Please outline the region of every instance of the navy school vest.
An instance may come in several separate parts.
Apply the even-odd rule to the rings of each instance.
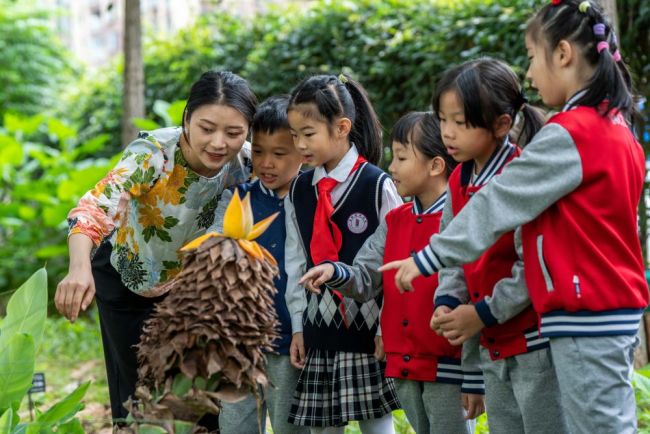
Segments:
[[[374,353],[374,339],[378,325],[382,299],[381,295],[363,304],[345,296],[343,301],[328,288],[323,285],[320,296],[307,291],[307,308],[303,314],[303,327],[305,346],[309,348],[369,354]],[[341,197],[334,205],[333,221],[342,232],[342,245],[339,251],[339,261],[350,265],[365,241],[376,229],[379,224],[379,214],[382,203],[382,187],[388,175],[377,167],[369,163],[364,163],[352,175],[352,180]],[[300,174],[291,186],[290,199],[294,205],[299,232],[307,257],[307,269],[314,266],[310,253],[310,245],[313,235],[313,224],[317,201],[317,188],[312,183],[314,169]],[[340,308],[340,302],[344,303],[345,319]]]

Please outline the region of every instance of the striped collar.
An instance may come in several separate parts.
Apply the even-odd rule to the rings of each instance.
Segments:
[[[587,91],[586,89],[582,89],[569,98],[565,104],[562,109],[563,113],[565,111],[571,110],[577,107],[577,105],[575,104],[577,100],[581,98],[585,95]]]
[[[516,147],[510,143],[507,137],[503,144],[495,150],[486,164],[473,181],[472,179],[472,175],[474,168],[474,161],[467,162],[470,164],[463,164],[461,171],[461,178],[463,185],[467,185],[471,183],[471,186],[480,187],[488,183],[501,169],[505,164],[509,156],[515,151]]]
[[[422,206],[419,200],[414,196],[413,201],[412,214],[417,215],[430,214],[442,211],[444,207],[447,196],[446,190],[443,194],[438,197],[430,207],[423,211],[422,210]]]
[[[264,184],[258,178],[257,182],[263,194],[267,195],[274,198],[279,198],[278,194],[275,191],[264,186]]]

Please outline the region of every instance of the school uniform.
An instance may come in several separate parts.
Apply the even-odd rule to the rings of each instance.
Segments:
[[[440,273],[440,285],[435,301],[436,306],[447,306],[453,309],[462,303],[472,302],[486,327],[481,331],[480,348],[481,367],[485,377],[486,397],[486,409],[490,431],[495,434],[524,433],[568,433],[566,422],[560,403],[559,388],[551,362],[548,339],[539,337],[537,329],[537,316],[530,304],[524,279],[518,230],[505,233],[484,253],[475,261],[458,268],[452,268]],[[477,193],[493,179],[514,159],[520,155],[521,150],[507,141],[497,148],[480,173],[475,174],[473,161],[463,163],[456,168],[450,177],[448,186],[450,197],[443,218],[443,229],[468,204]]]
[[[290,434],[295,433],[308,433],[307,429],[287,423],[291,401],[291,397],[295,389],[300,371],[290,364],[289,351],[291,340],[291,320],[285,300],[287,278],[284,253],[286,236],[284,204],[284,197],[280,197],[276,192],[268,188],[259,180],[236,186],[238,193],[241,199],[249,193],[254,221],[258,222],[277,212],[279,214],[263,234],[254,240],[268,250],[276,260],[280,274],[273,279],[277,292],[274,296],[274,306],[279,322],[279,337],[273,343],[273,352],[266,354],[267,362],[267,373],[270,384],[262,393],[264,398],[260,410],[257,401],[252,395],[237,403],[224,403],[219,420],[219,426],[221,434],[257,434],[266,423],[266,412],[268,408],[271,424],[274,432]],[[206,231],[222,232],[225,212],[234,192],[230,189],[223,192],[216,211],[214,224]]]
[[[379,325],[381,296],[362,303],[342,296],[324,287],[322,294],[307,293],[297,282],[306,270],[316,265],[312,257],[312,237],[317,243],[323,235],[313,233],[318,201],[318,185],[325,177],[339,181],[331,192],[333,211],[330,221],[341,231],[341,245],[338,251],[338,260],[350,264],[366,239],[370,236],[389,210],[402,203],[389,177],[374,165],[360,161],[357,149],[353,144],[337,167],[327,174],[322,166],[303,173],[295,179],[285,202],[287,228],[286,263],[288,278],[286,298],[291,316],[293,333],[303,332],[307,354],[305,367],[301,373],[290,414],[290,421],[295,424],[319,427],[344,425],[351,420],[378,419],[400,407],[391,381],[384,378],[382,366],[373,358],[375,336]]]
[[[368,238],[356,256],[351,266],[340,262],[333,263],[335,271],[327,286],[362,302],[383,293],[384,305],[381,316],[382,336],[387,359],[386,376],[395,380],[397,394],[410,423],[418,433],[466,434],[473,432],[472,424],[465,420],[461,397],[461,386],[466,379],[464,393],[483,393],[482,374],[477,366],[461,365],[461,348],[450,345],[448,341],[431,330],[428,323],[434,311],[432,302],[438,283],[437,275],[419,278],[414,281],[414,291],[400,294],[394,282],[395,271],[380,273],[377,269],[385,263],[396,260],[425,245],[429,234],[438,230],[446,196],[446,192],[427,209],[423,209],[417,200],[390,211],[372,236]]]
[[[553,116],[528,145],[520,157],[512,161],[502,173],[480,191],[442,233],[432,236],[429,245],[414,255],[418,267],[425,274],[473,260],[494,243],[501,234],[521,225],[525,277],[532,303],[540,318],[540,336],[549,338],[552,357],[559,383],[563,405],[573,434],[601,432],[631,433],[636,431],[635,402],[630,380],[637,331],[643,310],[648,305],[648,292],[637,229],[637,208],[644,180],[645,160],[642,149],[629,129],[623,116],[615,111],[603,117],[597,109],[581,106],[570,109],[568,103],[564,111]]]

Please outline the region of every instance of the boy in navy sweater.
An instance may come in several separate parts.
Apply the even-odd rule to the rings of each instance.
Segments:
[[[284,197],[288,192],[291,182],[298,173],[301,165],[301,156],[294,146],[287,119],[288,97],[276,96],[268,99],[259,106],[252,122],[252,166],[257,179],[237,186],[241,198],[249,192],[255,223],[277,212],[281,212],[267,230],[256,240],[274,256],[278,264],[279,274],[275,279],[275,285],[278,291],[275,297],[275,307],[280,323],[280,337],[274,344],[276,353],[267,353],[267,364],[268,376],[271,384],[264,392],[265,403],[268,408],[273,431],[279,433],[307,433],[308,429],[287,423],[292,396],[300,372],[290,364],[289,349],[292,335],[290,317],[285,300],[285,294],[287,277],[284,264],[285,228]],[[258,413],[255,397],[251,396],[235,404],[224,403],[219,422],[221,434],[256,434],[264,431],[266,416],[264,411]],[[225,212],[234,190],[225,190],[219,201],[213,226],[207,230],[221,232]]]

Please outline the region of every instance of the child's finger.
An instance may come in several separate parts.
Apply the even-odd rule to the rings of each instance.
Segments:
[[[311,280],[319,274],[318,270],[315,268],[311,268],[313,269],[308,270],[300,279],[298,283],[303,284],[307,281]]]
[[[400,268],[402,261],[403,260],[399,260],[397,261],[393,261],[383,265],[377,269],[379,270],[378,271],[382,272],[394,269],[396,269]]]

